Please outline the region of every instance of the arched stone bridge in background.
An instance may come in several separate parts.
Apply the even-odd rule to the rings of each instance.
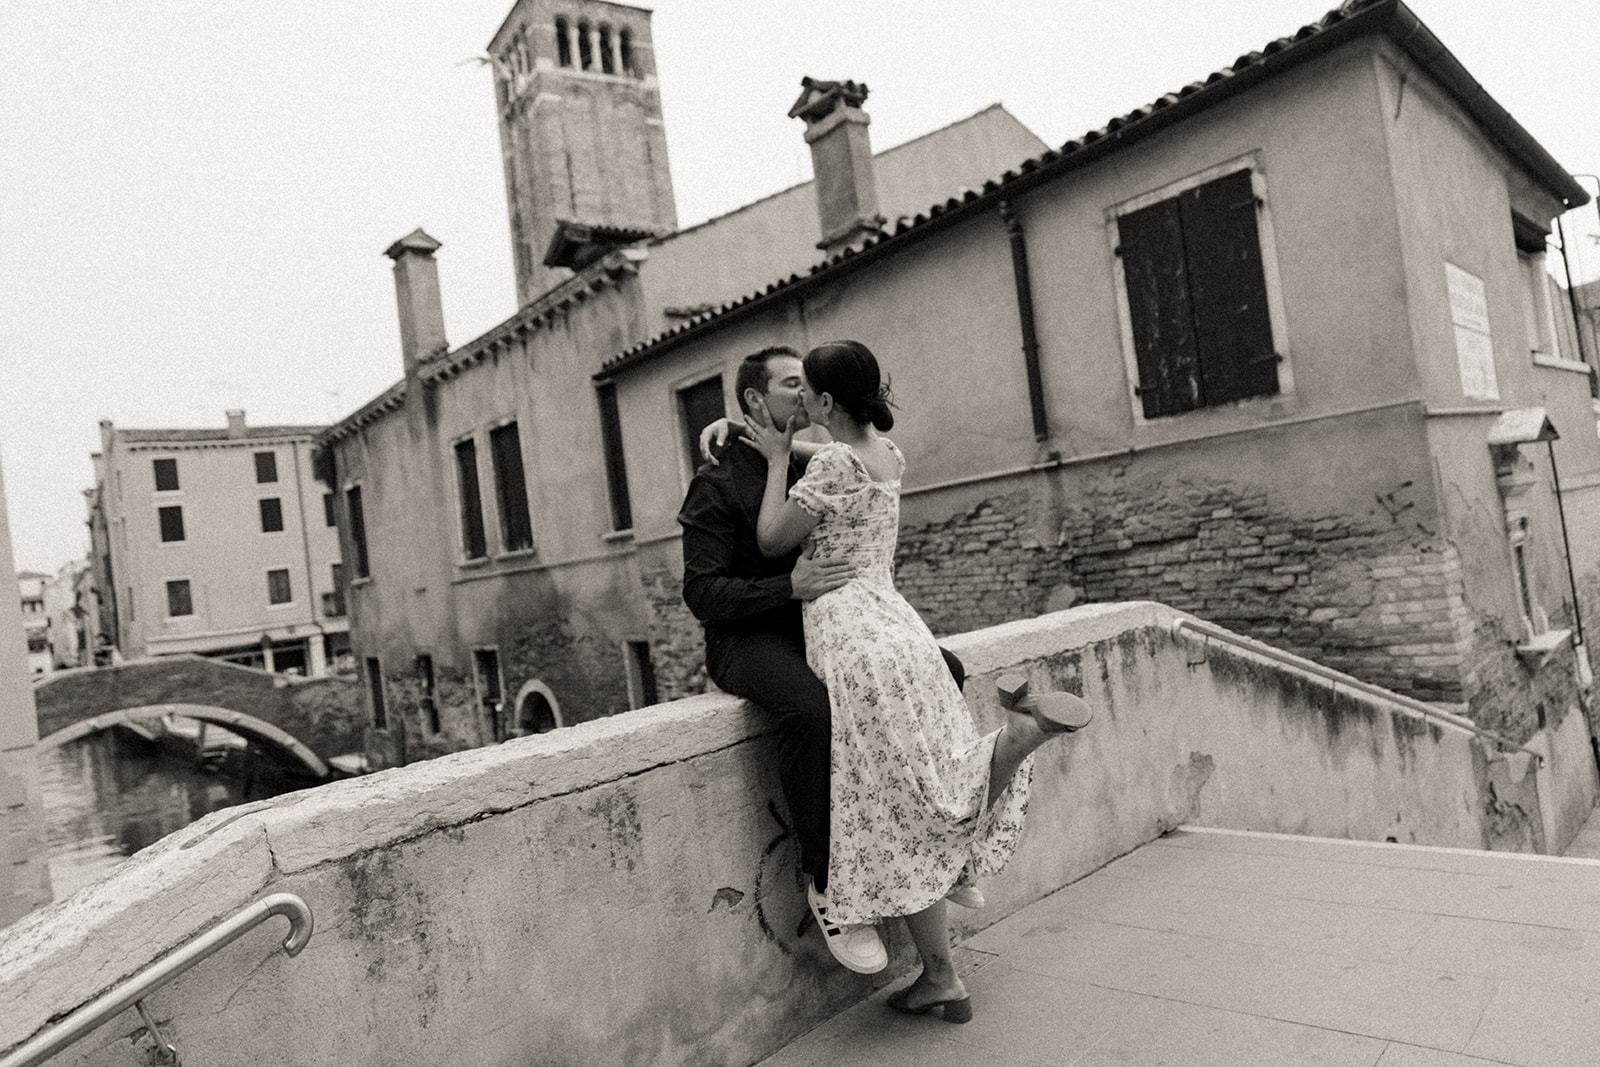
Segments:
[[[327,764],[334,756],[363,752],[365,720],[359,685],[354,679],[335,676],[302,679],[197,656],[173,656],[132,661],[110,667],[74,669],[45,676],[33,685],[41,747],[53,747],[120,723],[176,714],[218,724],[252,741],[280,751],[318,777],[327,775]]]

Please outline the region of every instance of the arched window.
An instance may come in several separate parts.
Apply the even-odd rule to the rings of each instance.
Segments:
[[[557,64],[562,67],[572,67],[572,59],[570,33],[570,25],[566,17],[558,17],[555,21],[555,29],[557,56]]]
[[[618,35],[620,60],[623,74],[637,75],[632,49],[632,35],[629,28],[620,28]]]
[[[591,70],[594,66],[594,60],[592,44],[590,34],[590,25],[586,20],[578,22],[579,66],[581,70]]]
[[[599,29],[599,41],[601,68],[604,73],[609,74],[616,73],[612,44],[612,31],[610,25],[602,24]]]

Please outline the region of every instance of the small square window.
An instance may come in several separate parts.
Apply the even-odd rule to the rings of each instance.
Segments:
[[[193,615],[193,610],[190,580],[174,580],[166,582],[166,588],[168,611],[168,616],[173,618]]]
[[[269,604],[276,605],[292,603],[292,595],[289,570],[284,568],[269,570],[267,574]]]
[[[180,488],[176,458],[153,459],[153,470],[156,490],[160,492],[176,491]]]
[[[274,483],[278,481],[276,454],[272,452],[256,452],[254,456],[256,483]]]
[[[263,498],[258,501],[260,515],[261,529],[263,533],[282,532],[284,528],[281,500],[277,498]]]
[[[173,505],[158,508],[158,517],[160,532],[160,539],[163,543],[180,542],[186,540],[182,506]]]

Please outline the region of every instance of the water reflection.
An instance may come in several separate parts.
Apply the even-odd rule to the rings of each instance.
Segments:
[[[215,810],[280,793],[296,785],[245,769],[248,765],[230,761],[225,773],[215,772],[148,741],[113,729],[40,753],[38,759],[47,831],[47,856],[55,899],[62,899],[112,870],[125,857]]]

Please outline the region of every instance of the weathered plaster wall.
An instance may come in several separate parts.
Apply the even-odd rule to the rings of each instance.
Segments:
[[[0,928],[51,899],[51,886],[45,855],[45,833],[36,757],[38,735],[20,602],[8,595],[0,612]],[[0,477],[0,589],[11,590],[17,586],[3,481]]]
[[[189,1060],[219,1064],[386,1063],[396,1059],[464,1062],[751,1063],[912,964],[914,953],[901,926],[888,924],[894,964],[874,979],[834,967],[807,921],[761,720],[727,697],[704,696],[214,814],[132,858],[111,877],[0,935],[0,972],[22,977],[0,989],[0,1050],[267,891],[297,892],[315,909],[319,929],[305,952],[291,961],[275,950],[282,925],[260,929],[148,999],[150,1008]],[[1455,729],[1420,726],[1376,702],[1336,697],[1300,676],[1171,634],[1175,613],[1149,603],[1089,607],[949,639],[973,671],[967,690],[980,724],[997,724],[992,676],[1020,667],[1038,683],[1080,689],[1101,713],[1089,730],[1041,752],[1024,844],[1007,872],[984,883],[991,906],[960,921],[990,923],[1181,823],[1474,847],[1541,842],[1538,775],[1516,775]],[[116,1064],[147,1044],[134,1015],[124,1015],[85,1040],[58,1063]],[[1593,764],[1571,753],[1571,730],[1553,734],[1556,811],[1581,808],[1556,794],[1594,797]]]

